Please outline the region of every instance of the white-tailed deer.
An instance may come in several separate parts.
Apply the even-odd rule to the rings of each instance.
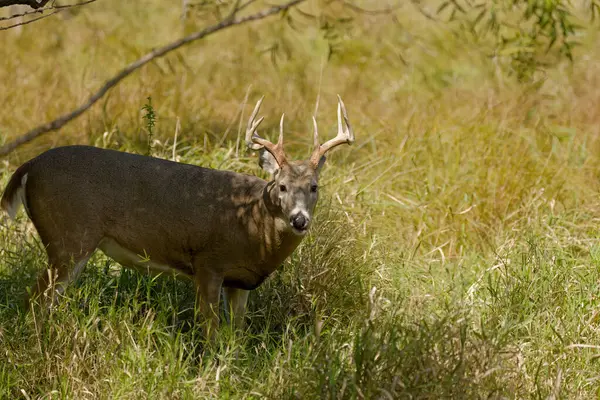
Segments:
[[[30,294],[30,302],[42,295],[43,301],[53,302],[56,293],[62,293],[69,282],[77,278],[95,249],[99,248],[108,256],[125,266],[150,272],[171,273],[192,279],[196,288],[199,311],[215,329],[218,323],[217,311],[222,287],[237,326],[241,326],[249,290],[255,289],[295,250],[310,226],[318,194],[318,175],[327,151],[338,145],[353,142],[354,137],[343,101],[338,97],[338,135],[334,138],[319,146],[316,120],[314,120],[314,150],[308,160],[288,161],[283,148],[283,115],[281,119],[279,141],[274,144],[260,137],[256,131],[263,118],[256,120],[262,98],[257,103],[248,123],[246,141],[249,148],[259,150],[261,167],[274,175],[269,182],[254,176],[234,172],[209,169],[146,156],[86,146],[67,146],[49,150],[21,165],[12,176],[3,194],[1,205],[13,220],[21,203],[37,230],[48,256],[48,270],[42,273]]]

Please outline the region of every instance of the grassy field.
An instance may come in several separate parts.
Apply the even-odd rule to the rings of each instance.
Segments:
[[[338,148],[328,159],[321,178],[323,189],[311,233],[278,271],[251,295],[246,332],[237,335],[224,326],[214,349],[205,348],[200,328],[193,326],[193,287],[166,277],[152,278],[124,269],[97,252],[84,273],[45,323],[19,308],[20,299],[45,264],[45,254],[32,225],[22,211],[16,223],[4,219],[0,227],[0,398],[335,398],[380,399],[405,398],[597,398],[600,394],[600,200],[598,196],[600,171],[600,52],[595,28],[580,37],[574,63],[562,62],[538,73],[534,81],[519,83],[488,55],[489,46],[456,34],[451,24],[427,19],[409,2],[391,13],[372,15],[337,10],[354,21],[342,27],[331,56],[319,23],[296,14],[297,31],[276,18],[225,31],[138,70],[81,118],[9,155],[0,168],[2,187],[19,164],[52,146],[79,143],[145,153],[147,136],[141,110],[150,95],[157,115],[154,155],[203,166],[260,174],[255,156],[246,152],[238,131],[258,97],[265,94],[263,133],[274,136],[281,112],[286,112],[286,150],[296,158],[309,156],[312,112],[320,92],[318,119],[322,137],[335,135],[336,93],[343,97],[357,138],[355,145]],[[207,16],[181,20],[180,2],[100,0],[91,5],[0,34],[0,140],[4,142],[75,107],[126,63],[211,21]],[[306,12],[334,16],[337,8],[314,1],[300,7]],[[181,127],[175,150],[173,144],[178,119]]]

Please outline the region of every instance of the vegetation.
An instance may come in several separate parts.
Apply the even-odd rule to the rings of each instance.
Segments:
[[[326,162],[315,224],[299,249],[251,296],[247,331],[236,334],[224,326],[214,349],[205,346],[200,329],[194,325],[192,284],[165,277],[152,278],[124,269],[97,252],[84,273],[45,322],[18,307],[26,288],[45,264],[45,255],[31,223],[22,211],[16,223],[3,220],[0,235],[0,398],[593,398],[599,395],[600,320],[598,310],[600,291],[600,199],[599,48],[597,27],[573,13],[572,22],[581,26],[571,57],[534,67],[524,80],[507,64],[489,56],[497,38],[481,35],[474,41],[435,12],[443,2],[410,3],[381,13],[365,13],[336,2],[310,2],[281,18],[231,29],[147,65],[122,83],[83,117],[11,154],[1,168],[3,186],[18,164],[52,146],[80,143],[144,153],[194,164],[261,175],[255,155],[246,152],[241,130],[256,99],[264,94],[262,134],[275,136],[280,113],[286,112],[286,150],[296,158],[309,156],[312,116],[319,96],[318,120],[322,137],[334,135],[337,92],[344,100],[358,140],[352,147],[336,149]],[[74,107],[126,63],[216,17],[193,8],[182,21],[180,9],[163,0],[136,2],[104,0],[77,9],[77,15],[63,13],[0,35],[0,137],[3,142]]]

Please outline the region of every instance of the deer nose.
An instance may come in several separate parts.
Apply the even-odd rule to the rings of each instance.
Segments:
[[[301,211],[290,218],[291,223],[294,228],[301,231],[307,229],[309,222],[309,217],[305,216]]]

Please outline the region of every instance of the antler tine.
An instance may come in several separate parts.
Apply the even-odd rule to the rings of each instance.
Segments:
[[[285,113],[282,113],[282,115],[280,121],[280,132],[277,145],[279,146],[283,146],[283,126]]]
[[[313,119],[314,133],[314,149],[318,149],[319,147],[318,133],[317,122],[315,116],[313,116],[312,119]]]
[[[328,151],[337,146],[346,143],[351,145],[354,141],[354,134],[350,124],[345,106],[340,96],[338,94],[337,120],[338,118],[338,132],[336,137],[319,146],[316,126],[316,122],[313,116],[313,120],[315,127],[315,149],[311,156],[311,160],[314,165],[318,165],[320,158]],[[342,121],[342,114],[344,119],[345,127]]]
[[[342,130],[339,115],[340,117],[340,107],[343,114],[344,121],[347,128],[346,132],[347,136],[347,141],[350,146],[355,140],[354,133],[351,126],[344,103],[339,94],[338,95],[338,136]]]
[[[258,101],[248,121],[245,140],[248,147],[253,150],[259,150],[264,146],[254,142],[253,137],[259,125],[263,121],[264,117],[262,117],[258,120],[254,121],[260,109],[264,96],[262,96]]]
[[[253,112],[249,119],[246,131],[246,142],[248,147],[253,150],[259,150],[263,148],[273,155],[280,167],[288,162],[287,161],[283,148],[283,124],[284,116],[283,114],[280,123],[280,133],[278,142],[275,144],[267,140],[260,137],[256,131],[261,122],[263,121],[264,117],[262,117],[256,121],[254,121],[257,115],[264,98],[264,95],[257,103]]]

